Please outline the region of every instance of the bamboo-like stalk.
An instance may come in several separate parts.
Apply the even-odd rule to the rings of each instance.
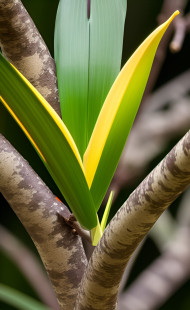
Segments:
[[[102,238],[93,253],[87,269],[80,286],[80,292],[75,306],[75,310],[89,309],[94,310],[112,310],[116,309],[116,304],[119,285],[122,275],[129,260],[132,254],[142,240],[162,213],[187,187],[190,183],[190,130],[160,163],[145,179],[130,196],[114,217],[106,229]]]
[[[55,290],[61,309],[68,310],[73,309],[79,284],[87,264],[87,262],[80,237],[72,233],[72,228],[66,225],[61,216],[67,218],[71,215],[68,210],[62,203],[58,202],[56,198],[50,191],[43,182],[16,150],[10,144],[1,134],[0,137],[0,190],[26,229],[36,246]]]

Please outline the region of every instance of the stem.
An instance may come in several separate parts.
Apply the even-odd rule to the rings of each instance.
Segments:
[[[10,144],[1,134],[0,136],[0,190],[22,223],[33,240],[37,248],[55,291],[60,305],[61,309],[68,310],[73,309],[79,285],[86,266],[87,262],[80,237],[72,233],[72,228],[63,222],[57,214],[61,214],[65,218],[69,218],[70,213],[64,205],[60,203],[29,165],[15,149]]]
[[[46,45],[31,18],[20,0],[0,0],[0,46],[3,53],[11,63],[13,63],[18,70],[30,81],[52,106],[59,115],[61,115],[59,101],[55,63]]]
[[[80,290],[77,301],[75,306],[75,310],[89,309],[94,310],[112,310],[116,309],[116,305],[118,290],[122,275],[131,256],[139,244],[165,209],[185,190],[190,183],[190,130],[183,138],[160,163],[145,179],[130,196],[124,204],[119,210],[105,230],[103,236],[94,251],[80,286]]]

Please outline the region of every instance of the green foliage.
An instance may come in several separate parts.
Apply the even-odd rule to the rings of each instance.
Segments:
[[[62,114],[62,118],[74,139],[77,146],[82,157],[86,149],[99,113],[107,94],[120,70],[124,28],[127,0],[113,0],[91,1],[89,9],[89,17],[87,10],[87,0],[61,0],[59,4],[56,21],[55,34],[55,58],[57,69],[58,83]]]
[[[2,101],[6,107],[24,131],[38,152],[48,170],[54,179],[57,185],[67,201],[73,212],[83,226],[89,229],[95,226],[97,221],[94,206],[84,174],[81,160],[73,140],[63,123],[57,114],[45,100],[23,76],[0,55],[0,82]]]
[[[114,173],[130,130],[136,115],[146,84],[157,47],[165,31],[173,19],[178,13],[174,13],[171,18],[155,30],[141,45],[128,61],[113,83],[120,67],[123,32],[126,10],[126,0],[114,0],[92,1],[89,9],[85,0],[61,0],[57,15],[55,41],[55,51],[58,75],[58,80],[61,103],[62,107],[63,121],[33,86],[11,65],[0,54],[0,98],[7,109],[23,130],[34,146],[77,219],[86,228],[92,230],[92,241],[95,246],[102,235],[97,213]],[[103,219],[102,227],[105,227],[110,207],[109,201]]]
[[[5,285],[1,284],[0,285],[0,300],[12,306],[17,309],[22,310],[50,310],[50,309],[39,302],[28,296],[20,292]]]

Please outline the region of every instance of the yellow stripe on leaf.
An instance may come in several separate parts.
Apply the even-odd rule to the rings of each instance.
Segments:
[[[130,130],[135,117],[145,88],[157,47],[164,33],[174,18],[180,12],[176,11],[169,19],[155,30],[138,48],[125,65],[116,79],[107,97],[101,110],[94,129],[86,151],[83,158],[86,178],[94,200],[97,210],[108,187],[118,162],[128,134]]]
[[[179,14],[177,10],[167,21],[156,29],[140,46],[125,65],[115,81],[105,101],[97,121],[93,132],[86,151],[84,155],[83,163],[84,163],[86,177],[89,187],[91,187],[104,147],[111,128],[120,105],[129,85],[131,78],[143,55],[149,47],[153,44],[158,44],[164,33],[175,16]]]
[[[0,95],[0,100],[1,100],[3,104],[15,120],[21,128],[27,137],[33,145],[34,147],[37,151],[44,162],[46,163],[46,160],[39,148],[35,142],[32,138],[28,131],[26,129],[15,114],[9,106],[1,96]]]
[[[79,163],[81,167],[82,170],[84,171],[83,165],[79,152],[73,139],[70,133],[65,125],[59,116],[51,106],[45,99],[37,90],[21,73],[11,64],[14,69],[17,73],[22,79],[25,83],[31,90],[35,95],[46,110],[51,116],[54,121],[61,131],[68,142]]]
[[[84,170],[82,161],[74,141],[65,125],[54,110],[32,85],[24,78],[22,74],[11,65],[0,53],[0,93],[2,98],[2,102],[35,147],[42,158],[46,167],[57,185],[72,211],[75,216],[82,226],[90,230],[97,225],[97,216],[93,200],[84,174]]]

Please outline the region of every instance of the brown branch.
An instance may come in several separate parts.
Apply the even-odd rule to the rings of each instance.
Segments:
[[[7,140],[0,135],[0,190],[14,211],[25,227],[27,231],[33,240],[37,248],[55,290],[61,309],[68,310],[73,309],[79,284],[87,263],[81,240],[81,238],[72,233],[72,229],[67,225],[63,223],[57,215],[59,213],[66,218],[69,218],[70,214],[68,210],[63,204],[59,202],[42,181],[31,168],[28,164],[10,144]]]
[[[25,276],[28,280],[43,302],[49,306],[53,310],[58,310],[59,308],[55,294],[48,280],[47,276],[43,271],[37,259],[32,252],[28,249],[14,236],[6,229],[0,225],[0,248],[9,258],[15,262],[15,263]]]
[[[20,0],[0,0],[0,44],[3,53],[11,63],[13,63],[22,74],[31,82],[53,107],[60,116],[60,108],[58,94],[56,72],[55,67],[55,63],[50,54],[42,38],[32,20]]]
[[[120,310],[145,310],[155,310],[160,308],[168,299],[172,295],[189,279],[190,275],[190,251],[189,242],[190,228],[183,229],[179,229],[178,236],[174,243],[174,240],[163,254],[152,263],[131,285],[127,290],[120,298],[118,308]]]
[[[174,35],[171,43],[170,44],[170,50],[174,53],[178,52],[181,50],[185,37],[185,36],[190,30],[190,13],[189,13],[184,16],[179,16],[179,18],[178,19],[174,21]]]
[[[174,24],[174,35],[172,40],[170,44],[170,48],[171,52],[176,53],[180,51],[182,47],[186,33],[186,24],[185,17],[179,17],[175,23]]]
[[[189,266],[190,256],[189,238],[190,230],[190,214],[189,210],[190,202],[190,187],[185,193],[181,202],[177,216],[178,226],[172,236],[169,234],[170,240],[166,245],[164,242],[164,250],[162,255],[157,259],[144,271],[136,279],[122,295],[119,301],[119,309],[124,310],[134,309],[138,310],[142,310],[146,308],[146,310],[152,310],[159,309],[168,299],[172,295],[190,278],[190,264]],[[140,299],[142,303],[138,303]],[[164,212],[161,217],[166,213]],[[163,226],[162,229],[166,229]],[[163,249],[163,243],[162,245],[162,251]]]
[[[187,33],[190,32],[190,13],[186,14],[185,18],[186,24],[186,29]]]
[[[116,309],[116,303],[119,285],[122,275],[131,256],[141,241],[162,213],[187,187],[190,183],[190,130],[183,138],[160,163],[146,178],[132,194],[116,214],[104,232],[103,236],[93,253],[80,286],[80,291],[75,308],[77,310],[87,309],[96,310],[101,309],[108,310],[112,310]]]
[[[120,296],[123,296],[123,292],[126,285],[128,281],[129,277],[134,265],[137,258],[140,253],[141,249],[142,249],[147,238],[145,237],[142,241],[138,246],[132,255],[130,259],[124,272],[119,286],[118,299],[120,299]]]

